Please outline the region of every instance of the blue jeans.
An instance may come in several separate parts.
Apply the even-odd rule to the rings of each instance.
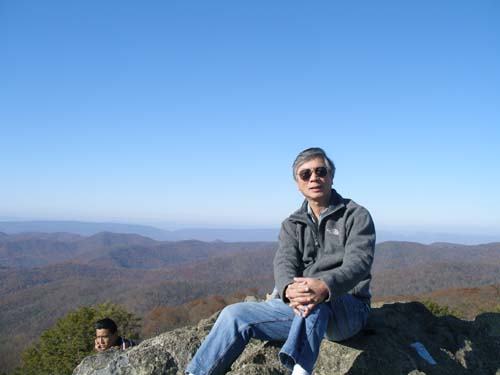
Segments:
[[[279,353],[279,358],[282,364],[291,370],[296,363],[301,365],[304,369],[311,373],[318,355],[321,342],[328,327],[328,331],[334,333],[329,338],[336,341],[340,341],[349,338],[361,330],[365,323],[370,309],[366,304],[351,295],[347,294],[338,298],[332,303],[322,303],[316,306],[307,318],[298,317],[289,306],[279,299],[262,302],[244,302],[231,305],[223,309],[216,322],[188,366],[186,372],[198,375],[218,375],[225,374],[233,363],[243,351],[250,338],[273,341],[286,341]]]

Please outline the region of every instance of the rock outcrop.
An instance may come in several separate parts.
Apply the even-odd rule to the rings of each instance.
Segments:
[[[366,328],[357,336],[341,343],[323,341],[320,354],[314,370],[314,375],[416,375],[449,374],[500,375],[500,314],[489,313],[478,316],[475,321],[464,321],[451,316],[436,318],[420,302],[387,304],[374,308]],[[172,375],[181,374],[215,321],[216,315],[192,327],[178,329],[144,341],[139,345],[126,351],[112,350],[88,357],[74,370],[73,375]],[[278,362],[277,355],[281,344],[252,340],[238,360],[233,365],[229,375],[279,375],[290,373]]]

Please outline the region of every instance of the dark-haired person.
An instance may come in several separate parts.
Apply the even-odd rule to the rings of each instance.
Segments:
[[[124,338],[118,335],[117,325],[113,320],[109,318],[104,319],[100,320],[95,323],[96,334],[95,343],[95,349],[98,351],[104,351],[112,347],[119,347],[123,350],[129,347],[136,345],[134,341],[129,339]]]
[[[300,208],[283,221],[279,239],[279,247],[274,259],[274,276],[279,298],[260,303],[244,302],[228,306],[222,311],[215,324],[188,366],[187,373],[197,375],[223,375],[244,349],[250,338],[285,342],[279,354],[280,362],[296,375],[311,375],[323,337],[336,341],[344,340],[358,333],[363,327],[370,311],[371,294],[369,290],[375,243],[375,228],[369,212],[353,201],[339,195],[332,187],[335,170],[334,164],[321,148],[310,148],[300,153],[293,164],[293,176],[298,187],[305,199]]]

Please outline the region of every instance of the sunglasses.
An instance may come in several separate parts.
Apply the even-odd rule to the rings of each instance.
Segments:
[[[318,177],[323,178],[321,177],[325,177],[328,173],[328,169],[325,167],[316,167],[318,168],[310,169],[304,169],[298,172],[298,175],[302,181],[309,181],[313,173]]]

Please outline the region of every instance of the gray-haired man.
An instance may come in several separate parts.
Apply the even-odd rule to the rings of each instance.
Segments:
[[[249,302],[239,303],[226,307],[221,313],[214,326],[187,368],[187,373],[197,375],[224,374],[244,349],[250,338],[285,342],[279,354],[280,361],[296,375],[311,374],[318,355],[321,342],[324,336],[331,340],[340,341],[351,337],[361,330],[366,322],[370,309],[370,272],[374,254],[375,240],[375,230],[373,222],[367,210],[353,201],[342,197],[332,188],[335,171],[335,165],[321,148],[311,148],[299,153],[293,165],[293,175],[299,189],[305,198],[303,205],[283,222],[279,239],[279,247],[274,260],[274,278],[280,298],[261,303]]]

